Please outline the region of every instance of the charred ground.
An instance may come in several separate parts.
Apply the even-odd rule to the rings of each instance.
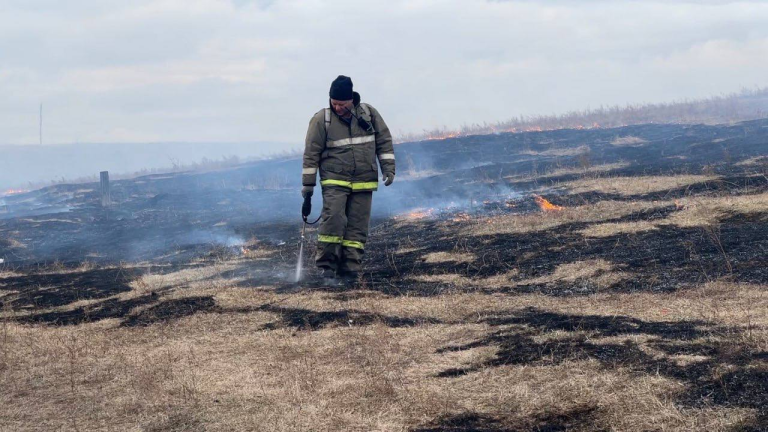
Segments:
[[[16,430],[36,425],[90,429],[205,429],[482,431],[569,430],[764,430],[768,427],[768,134],[768,120],[725,126],[646,125],[606,130],[574,130],[482,136],[406,144],[396,148],[401,175],[394,187],[376,196],[377,213],[366,253],[366,272],[355,287],[325,287],[308,278],[302,285],[289,282],[295,266],[298,225],[285,221],[299,208],[294,189],[282,189],[279,179],[297,172],[295,161],[279,161],[214,173],[149,177],[115,184],[116,207],[105,211],[95,206],[96,194],[86,186],[59,186],[7,200],[20,211],[48,213],[17,215],[0,221],[6,263],[0,274],[2,345],[3,422]],[[562,210],[542,212],[533,200],[540,193]],[[68,207],[68,213],[49,213],[40,203]],[[36,414],[24,409],[25,404],[42,406]],[[61,415],[62,403],[76,408]]]

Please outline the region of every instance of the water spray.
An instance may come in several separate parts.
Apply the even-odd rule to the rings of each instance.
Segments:
[[[304,201],[302,207],[302,217],[303,221],[299,245],[299,250],[297,262],[294,282],[297,283],[301,281],[303,266],[303,253],[305,241],[307,225],[314,225],[320,220],[320,216],[313,222],[308,222],[308,217],[311,212],[311,201],[312,195],[310,193],[304,197]]]

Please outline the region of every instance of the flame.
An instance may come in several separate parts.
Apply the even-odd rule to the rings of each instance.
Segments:
[[[418,209],[406,214],[399,216],[403,219],[410,220],[418,220],[428,218],[433,216],[434,212],[434,208],[428,208],[426,209]]]
[[[541,210],[546,212],[553,211],[558,211],[563,210],[563,207],[550,203],[549,201],[539,195],[535,195],[534,199]]]
[[[443,133],[437,133],[428,135],[423,139],[426,140],[444,140],[446,139],[459,137],[464,136],[458,132],[445,132]]]
[[[9,189],[4,192],[3,191],[3,196],[7,196],[24,193],[28,192],[28,190],[18,189]]]
[[[467,221],[471,220],[471,218],[469,214],[463,213],[458,213],[460,214],[456,214],[452,219],[452,221],[457,222]]]

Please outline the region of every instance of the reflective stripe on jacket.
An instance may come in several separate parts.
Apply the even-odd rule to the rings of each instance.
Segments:
[[[329,108],[321,110],[314,115],[310,121],[306,138],[302,174],[302,185],[307,186],[314,186],[319,172],[322,185],[350,188],[354,191],[376,190],[378,185],[378,173],[377,160],[383,173],[395,173],[395,157],[391,134],[386,124],[376,109],[369,105],[357,103],[352,111],[354,115],[372,123],[375,133],[370,133],[360,126],[354,117],[348,124]]]

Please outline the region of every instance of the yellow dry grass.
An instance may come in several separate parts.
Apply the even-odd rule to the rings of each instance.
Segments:
[[[768,157],[764,156],[758,156],[749,158],[736,163],[736,166],[743,166],[752,167],[763,166],[768,164]]]
[[[768,212],[768,193],[751,195],[706,197],[688,197],[669,202],[657,203],[665,205],[675,204],[680,209],[666,218],[652,221],[640,220],[632,222],[604,223],[593,224],[579,231],[583,236],[596,238],[613,236],[620,234],[633,234],[655,230],[664,225],[671,225],[682,228],[716,226],[721,220],[734,215],[742,215],[759,214]],[[623,207],[622,203],[615,203],[616,206]]]
[[[9,248],[16,249],[25,249],[27,246],[23,243],[15,239],[11,238],[8,238],[4,240],[7,244]]]
[[[472,279],[462,275],[453,273],[448,273],[444,274],[436,274],[418,275],[411,277],[412,280],[420,282],[434,282],[442,284],[450,285],[454,287],[466,287],[472,285],[473,283]]]
[[[538,151],[530,150],[524,150],[518,153],[523,155],[542,156],[573,156],[588,153],[590,150],[589,146],[583,145],[585,146],[574,147],[552,148],[545,150]]]
[[[577,222],[599,222],[622,217],[637,212],[667,206],[673,202],[654,202],[636,201],[632,202],[616,201],[601,201],[593,204],[571,207],[567,207],[560,211],[527,214],[521,215],[506,215],[481,218],[472,221],[466,232],[471,235],[490,235],[510,233],[523,233],[549,230],[567,224]],[[449,230],[451,226],[447,225],[443,228]]]
[[[444,262],[463,263],[471,262],[476,259],[475,255],[470,253],[442,252],[434,252],[425,255],[422,257],[425,263],[440,263]]]
[[[682,175],[678,176],[648,176],[626,177],[605,177],[597,179],[581,179],[563,183],[561,187],[566,188],[572,193],[581,193],[594,191],[606,193],[617,194],[625,196],[643,194],[679,188],[702,182],[713,181],[718,178],[714,176],[702,175]]]
[[[524,175],[515,175],[503,177],[511,183],[530,182],[528,181],[536,180],[544,182],[548,179],[560,176],[569,175],[579,175],[588,176],[592,175],[596,176],[608,171],[617,170],[629,166],[629,163],[620,162],[607,164],[595,165],[584,167],[567,167],[555,168],[540,172]]]
[[[638,147],[643,145],[648,142],[641,138],[634,136],[624,136],[620,137],[616,137],[611,141],[611,145],[619,147]]]
[[[404,431],[450,413],[481,412],[514,425],[545,413],[563,413],[594,406],[594,424],[619,430],[718,430],[753,417],[751,409],[681,409],[670,400],[686,386],[668,377],[642,374],[621,367],[608,369],[593,360],[573,360],[554,365],[489,367],[458,378],[440,378],[435,375],[445,369],[483,364],[496,356],[496,348],[489,346],[440,354],[439,348],[470,343],[495,330],[473,321],[484,316],[531,307],[560,313],[628,316],[651,321],[703,319],[722,324],[766,324],[766,288],[717,282],[680,295],[612,294],[564,299],[536,295],[517,297],[459,294],[428,298],[365,298],[341,303],[322,293],[288,296],[237,288],[219,289],[216,299],[221,308],[234,310],[272,303],[282,307],[324,311],[352,309],[370,313],[407,317],[425,316],[446,322],[393,328],[380,321],[364,326],[340,323],[315,331],[281,328],[263,331],[262,327],[280,316],[262,311],[201,314],[147,327],[123,328],[114,320],[68,327],[31,326],[3,323],[0,361],[3,427],[9,430],[57,429],[88,430],[248,430],[301,431],[371,430]],[[614,337],[595,340],[597,344],[628,340],[643,344],[651,339]],[[765,331],[755,332],[747,342],[765,346],[768,336]],[[550,339],[569,336],[563,332],[543,336]],[[702,359],[675,357],[681,364]],[[590,271],[576,269],[588,278]]]
[[[620,234],[632,234],[649,231],[657,229],[657,225],[655,223],[647,221],[638,221],[634,222],[605,223],[592,225],[578,232],[587,237],[593,237],[597,238],[614,236]]]
[[[23,274],[10,270],[0,270],[0,279],[20,276]]]
[[[438,283],[451,288],[466,288],[471,287],[495,290],[520,286],[549,284],[555,285],[561,282],[573,282],[579,280],[589,280],[598,290],[607,288],[623,280],[630,278],[632,274],[622,271],[606,260],[598,259],[568,263],[560,265],[551,273],[541,276],[529,278],[519,278],[520,270],[517,268],[513,268],[506,272],[487,277],[470,277],[460,273],[424,274],[412,276],[410,280],[418,282]]]
[[[708,197],[691,197],[678,200],[678,204],[683,207],[682,211],[673,213],[665,222],[681,227],[705,226],[713,225],[730,215],[764,213],[768,211],[768,193],[752,195]]]
[[[567,430],[674,431],[726,431],[754,421],[758,411],[745,405],[691,407],[678,399],[696,384],[630,360],[613,362],[581,354],[585,347],[606,347],[605,354],[633,345],[648,359],[682,367],[720,361],[711,354],[668,353],[658,347],[663,335],[640,331],[642,322],[653,328],[693,322],[702,328],[724,327],[727,331],[704,332],[692,340],[669,340],[680,345],[727,343],[740,350],[768,351],[768,286],[717,279],[676,293],[619,293],[600,290],[634,275],[606,258],[566,262],[537,277],[521,277],[521,269],[507,263],[500,274],[477,278],[469,269],[482,251],[460,249],[422,254],[423,264],[456,264],[446,274],[414,274],[413,281],[443,285],[439,295],[395,295],[359,287],[351,297],[334,290],[299,290],[288,295],[269,285],[242,286],[260,270],[243,271],[250,260],[270,260],[275,251],[253,247],[244,257],[219,260],[202,267],[142,274],[129,284],[130,291],[99,299],[84,299],[64,306],[21,312],[5,302],[0,318],[0,430],[253,431],[407,431],[419,428],[447,429],[441,418],[471,414],[493,418],[498,423],[485,430],[537,430],[566,418],[578,422]],[[745,196],[679,199],[680,210],[663,220],[615,223],[608,221],[645,210],[673,205],[673,201],[645,202],[606,201],[567,208],[558,212],[481,218],[467,222],[461,234],[487,236],[561,230],[578,221],[594,224],[573,229],[588,238],[638,233],[670,225],[685,227],[713,225],[732,214],[758,214],[768,212],[768,194]],[[36,313],[71,312],[103,302],[141,298],[156,292],[158,301],[128,309],[123,316],[75,325],[22,324],[15,320]],[[164,302],[207,297],[216,307],[136,326],[125,326],[126,321]],[[595,294],[569,297],[504,293],[503,288],[540,284],[556,286],[582,280],[598,288]],[[495,324],[492,317],[520,317],[531,310],[574,318],[575,329],[540,330],[533,321]],[[636,333],[610,332],[579,324],[579,316],[602,317],[608,325],[625,320]],[[634,189],[620,183],[616,189],[628,195],[661,187],[654,180]],[[417,244],[403,243],[393,249],[394,254],[419,253]],[[83,273],[95,268],[91,263],[76,269],[52,268],[56,273]],[[533,343],[532,361],[507,361],[530,347]],[[515,265],[523,265],[543,250],[522,253]],[[765,371],[765,361],[755,359],[747,367]],[[716,371],[724,375],[736,366],[722,362]],[[463,368],[471,372],[447,377],[439,374]],[[571,350],[557,350],[575,340],[583,341]],[[6,271],[0,274],[1,281],[20,274]],[[530,333],[522,346],[512,342]],[[673,185],[700,181],[688,178]],[[616,179],[599,182],[600,188]]]
[[[483,412],[514,423],[547,412],[567,412],[580,407],[597,407],[595,422],[619,430],[690,430],[697,427],[715,431],[753,415],[748,409],[679,410],[668,398],[684,387],[670,378],[649,375],[639,380],[631,370],[605,368],[593,361],[569,361],[553,366],[508,366],[487,369],[452,380],[434,376],[444,369],[482,364],[496,355],[492,346],[439,355],[438,348],[471,342],[494,330],[472,322],[479,317],[530,307],[564,313],[632,316],[644,320],[698,319],[731,324],[767,324],[768,296],[764,287],[717,282],[679,295],[611,294],[565,299],[535,295],[520,297],[456,294],[427,298],[374,296],[343,302],[321,292],[292,295],[234,287],[225,278],[211,285],[179,286],[173,297],[212,294],[220,308],[234,312],[206,313],[146,327],[124,328],[115,319],[69,327],[26,326],[5,322],[2,327],[0,366],[4,391],[1,397],[4,426],[13,430],[49,429],[112,430],[259,430],[289,431],[310,430],[407,430],[448,413]],[[383,321],[360,327],[352,323],[340,322],[316,331],[304,331],[289,327],[263,331],[263,326],[281,317],[277,314],[254,309],[262,303],[315,311],[355,310],[389,316],[431,318],[445,323],[390,328]],[[197,283],[216,274],[186,270],[163,276],[144,276],[134,289],[150,283],[160,287]],[[551,280],[593,276],[612,269],[609,262],[596,261],[558,267]],[[765,333],[755,333],[753,343],[765,343]]]
[[[549,284],[556,283],[560,281],[571,282],[581,279],[588,279],[594,282],[598,288],[604,288],[614,284],[630,276],[625,273],[618,271],[613,264],[603,259],[590,260],[574,262],[559,265],[552,273],[544,276],[522,280],[517,284]]]

